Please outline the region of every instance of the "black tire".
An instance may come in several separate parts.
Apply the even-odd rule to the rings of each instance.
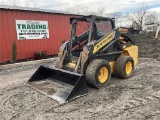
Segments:
[[[132,57],[128,56],[121,56],[116,60],[115,64],[114,75],[120,78],[124,78],[123,79],[130,77],[132,75],[134,67],[134,62]],[[129,68],[128,66],[129,70],[127,70],[127,65],[129,62]]]
[[[108,62],[104,60],[100,59],[96,59],[91,62],[89,64],[86,70],[86,79],[89,85],[94,86],[92,87],[99,88],[105,86],[108,81],[110,80],[111,76],[111,68]],[[100,78],[101,77],[103,78]]]

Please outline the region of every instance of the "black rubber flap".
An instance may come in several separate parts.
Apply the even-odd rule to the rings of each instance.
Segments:
[[[88,93],[88,88],[85,77],[84,75],[60,69],[54,68],[56,69],[47,68],[49,67],[40,66],[37,70],[28,81],[28,85],[32,88],[40,92],[57,101],[62,104],[76,98],[84,95]]]

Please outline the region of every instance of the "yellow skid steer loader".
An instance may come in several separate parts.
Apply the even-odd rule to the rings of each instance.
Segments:
[[[120,78],[127,78],[131,76],[136,65],[138,61],[138,47],[134,45],[135,41],[131,33],[128,29],[123,27],[119,28],[115,28],[114,19],[103,17],[91,15],[92,16],[85,16],[70,18],[70,23],[72,27],[70,41],[64,43],[60,48],[58,55],[58,59],[56,63],[54,68],[44,67],[46,66],[40,66],[36,72],[32,76],[28,81],[28,85],[32,88],[52,98],[60,103],[64,103],[76,98],[84,95],[88,93],[88,85],[92,86],[96,88],[104,87],[108,82],[111,78],[112,74]]]

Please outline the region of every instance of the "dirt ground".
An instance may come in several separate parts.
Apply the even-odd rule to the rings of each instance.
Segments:
[[[152,58],[139,58],[139,62],[134,71],[134,73],[130,78],[126,79],[119,79],[113,76],[108,85],[104,88],[98,89],[89,88],[89,93],[85,96],[74,100],[64,105],[60,105],[55,101],[37,92],[26,86],[27,81],[37,68],[39,66],[36,66],[22,70],[12,71],[5,71],[0,74],[0,120],[62,120],[89,120],[126,120],[160,120],[160,60],[154,59],[157,58],[152,56]],[[142,53],[146,50],[140,50],[141,57],[145,57]],[[150,55],[153,53],[149,52],[145,55]],[[141,49],[143,46],[139,43],[138,43]],[[139,42],[143,43],[142,41]]]
[[[155,58],[160,59],[160,40],[156,40],[148,36],[142,35],[136,35],[135,37],[136,45],[138,45],[139,49],[139,57],[144,57]]]

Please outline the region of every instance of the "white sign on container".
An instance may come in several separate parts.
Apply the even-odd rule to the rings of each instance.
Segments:
[[[49,32],[48,21],[41,21],[25,20],[16,20],[16,24],[17,38],[18,40],[33,39],[44,39],[49,38]]]

